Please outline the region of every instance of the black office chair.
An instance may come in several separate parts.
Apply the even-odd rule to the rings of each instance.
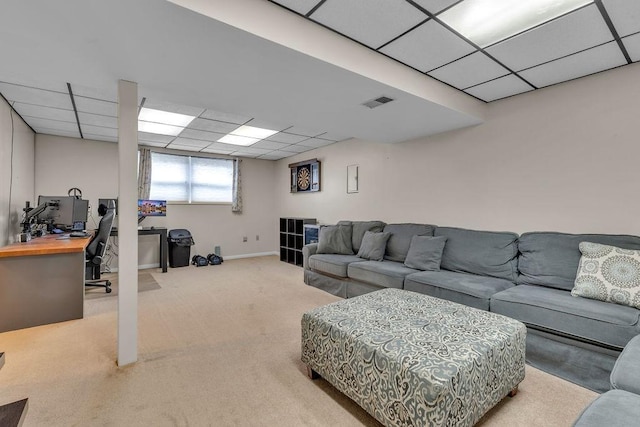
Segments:
[[[114,209],[101,204],[98,210],[99,214],[103,214],[96,233],[86,248],[85,279],[91,278],[85,281],[85,286],[98,287],[104,287],[106,293],[111,293],[111,281],[104,279],[100,279],[100,269],[103,258],[111,231],[114,218]]]

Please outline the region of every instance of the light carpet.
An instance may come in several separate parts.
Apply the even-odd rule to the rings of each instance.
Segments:
[[[105,274],[101,274],[101,279],[107,279],[111,281],[111,285],[112,293],[106,293],[104,287],[85,287],[85,300],[106,297],[117,296],[119,291],[118,277],[117,273],[109,273]],[[138,292],[142,292],[160,289],[160,287],[150,272],[151,270],[140,270],[138,276]],[[159,268],[154,270],[160,272]]]
[[[5,403],[28,397],[30,406],[23,427],[40,426],[379,426],[373,418],[323,380],[310,381],[300,360],[300,318],[306,310],[335,301],[339,298],[303,284],[303,269],[279,261],[276,256],[226,261],[220,266],[175,268],[166,273],[152,273],[161,289],[139,294],[139,362],[123,369],[116,366],[116,340],[117,298],[101,298],[85,301],[85,319],[0,334],[0,351],[6,351],[6,364],[0,372],[0,402]],[[506,398],[481,421],[481,426],[570,426],[579,414],[598,394],[527,366],[526,376],[515,398]]]

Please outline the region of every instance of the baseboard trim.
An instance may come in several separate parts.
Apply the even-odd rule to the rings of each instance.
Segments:
[[[246,254],[236,255],[223,256],[223,260],[231,260],[238,259],[259,257],[268,256],[278,256],[280,252],[275,251],[271,252],[266,252]],[[138,265],[139,270],[156,268],[160,268],[160,264],[158,263],[156,264],[150,264]],[[111,268],[109,272],[114,273],[118,272],[118,268]]]

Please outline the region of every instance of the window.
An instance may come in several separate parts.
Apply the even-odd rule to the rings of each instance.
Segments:
[[[151,152],[151,158],[152,162],[150,192],[150,199],[155,199],[193,203],[194,202],[232,202],[233,160],[207,158],[175,155]]]

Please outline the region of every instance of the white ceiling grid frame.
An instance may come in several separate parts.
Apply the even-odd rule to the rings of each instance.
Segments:
[[[435,15],[436,14],[458,2],[460,0],[413,0],[414,2]]]
[[[613,37],[596,5],[592,4],[575,11],[499,43],[492,45],[484,50],[508,67],[515,71],[519,71],[528,68],[611,41]],[[588,27],[588,31],[583,30]]]
[[[34,118],[28,118],[29,125],[39,132],[39,129],[45,128],[49,130],[60,130],[64,131],[73,132],[78,130],[78,126],[75,121],[71,122],[53,120]]]
[[[195,118],[187,127],[187,129],[192,129],[204,131],[211,132],[226,134],[231,132],[240,126],[237,124],[200,118]]]
[[[538,87],[543,87],[577,78],[627,64],[627,61],[615,41],[590,49],[520,72],[523,77]]]
[[[112,142],[116,142],[118,141],[117,137],[111,137],[109,136],[92,134],[83,132],[83,139],[95,140],[99,141]]]
[[[633,62],[640,61],[640,33],[634,35],[623,38],[622,40]]]
[[[73,110],[69,110],[22,103],[18,102],[14,102],[13,107],[22,117],[31,117],[64,121],[75,121],[75,115]]]
[[[138,131],[138,141],[145,141],[157,143],[162,143],[165,145],[169,143],[176,138],[173,136],[156,134]]]
[[[274,151],[272,152],[258,157],[259,159],[270,160],[278,160],[295,155],[295,153],[279,151]]]
[[[0,91],[7,100],[29,104],[69,110],[73,110],[73,108],[69,94],[61,92],[46,90],[30,87],[0,82]]]
[[[105,136],[114,138],[118,138],[118,128],[110,128],[98,126],[88,125],[81,125],[81,127],[83,134],[89,134],[94,135]]]
[[[508,70],[482,52],[476,52],[472,54],[430,72],[428,74],[437,79],[453,86],[459,89],[463,89],[509,74]]]
[[[294,144],[284,148],[282,150],[278,150],[278,151],[294,153],[301,153],[313,149],[312,147],[304,146],[298,144]]]
[[[286,129],[286,133],[292,134],[309,137],[315,137],[320,135],[325,132],[306,128],[298,126],[291,126],[290,128]]]
[[[180,114],[197,117],[199,117],[206,109],[195,107],[182,105],[169,102],[146,99],[143,108],[153,109]]]
[[[441,66],[473,52],[476,48],[434,20],[430,20],[380,49],[381,52],[420,71],[425,72]]]
[[[243,147],[238,149],[233,153],[235,154],[242,153],[248,155],[253,155],[255,156],[267,154],[273,151],[273,150],[266,149],[262,149],[250,147]]]
[[[151,141],[139,140],[139,145],[148,146],[153,147],[166,148],[167,143],[157,142]]]
[[[208,119],[213,120],[230,123],[241,125],[247,122],[253,118],[240,115],[208,109],[201,114],[200,113],[200,118]]]
[[[533,88],[515,75],[511,74],[470,88],[464,91],[478,98],[488,102],[499,99],[533,90]]]
[[[116,117],[107,116],[94,114],[90,113],[78,112],[78,118],[82,128],[85,125],[91,125],[111,128],[118,129],[118,122]]]
[[[277,131],[282,131],[287,130],[287,128],[291,127],[291,123],[276,123],[269,121],[254,118],[249,121],[243,124],[245,125],[265,129]]]
[[[601,0],[606,10],[620,37],[624,37],[640,31],[640,1],[636,0]]]
[[[202,148],[188,145],[182,145],[171,143],[166,148],[178,150],[187,151],[191,151],[198,152],[202,150]]]
[[[218,142],[216,141],[221,138],[226,134],[220,133],[216,133],[186,128],[178,135],[181,137],[193,139],[198,139],[211,142]]]
[[[328,0],[311,14],[310,18],[339,32],[371,48],[376,49],[426,19],[427,16],[404,0]]]
[[[172,148],[175,145],[187,146],[194,147],[198,147],[201,149],[206,147],[212,144],[208,141],[192,139],[180,137],[178,137],[169,144],[168,148]]]
[[[115,85],[110,89],[86,87],[86,86],[70,83],[71,87],[74,97],[79,96],[101,100],[113,102],[117,102],[117,86]]]
[[[311,138],[296,144],[299,145],[304,146],[312,148],[317,148],[333,144],[336,142],[334,141],[326,140],[319,138]]]
[[[77,129],[77,125],[75,131],[66,131],[57,129],[39,128],[37,131],[38,134],[43,134],[56,136],[69,137],[78,138],[79,140],[80,136],[79,132]]]
[[[226,150],[218,148],[213,147],[207,147],[203,149],[202,148],[201,152],[217,154],[223,154],[228,155],[232,154],[235,150]]]
[[[302,15],[305,15],[313,9],[321,0],[273,0],[277,3],[281,5]]]
[[[307,136],[295,135],[284,132],[280,132],[273,135],[265,139],[265,140],[277,142],[290,144],[294,144],[304,140],[308,138]]]
[[[268,140],[262,140],[252,145],[252,147],[259,148],[274,150],[275,150],[281,149],[291,144],[276,142]]]
[[[79,96],[74,96],[75,103],[78,112],[82,112],[113,117],[117,117],[117,108],[118,104],[115,102],[101,100]]]
[[[318,136],[323,139],[339,142],[337,141],[342,141],[348,139],[348,137],[336,134],[332,132],[326,132]]]

